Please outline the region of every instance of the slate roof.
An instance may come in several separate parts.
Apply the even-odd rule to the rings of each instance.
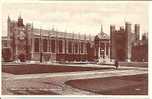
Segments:
[[[38,29],[34,28],[33,30],[33,34],[36,35],[38,35],[39,37],[41,31],[41,35],[44,36],[49,36],[50,35],[52,37],[64,38],[71,39],[87,40],[89,40],[93,41],[94,40],[94,36],[87,35],[83,34],[75,33],[71,33],[56,31],[52,30]]]

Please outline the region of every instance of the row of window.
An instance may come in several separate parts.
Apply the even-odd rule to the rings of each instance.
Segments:
[[[42,45],[40,45],[40,39],[39,38],[35,38],[34,43],[34,51],[36,52],[40,52],[42,50],[44,52],[48,52],[46,51],[50,52],[50,51],[54,53],[56,52],[56,49],[58,49],[59,53],[63,53],[62,52],[67,50],[64,46],[63,44],[64,44],[62,40],[58,40],[58,45],[56,45],[56,41],[53,39],[49,41],[50,40],[44,39],[42,41]],[[68,47],[67,45],[68,48],[68,53],[72,53],[74,50],[74,53],[80,53],[78,52],[84,53],[84,52],[86,45],[85,46],[84,42],[81,42],[79,47],[79,43],[74,43],[73,49],[72,46],[72,41],[68,41]],[[64,47],[64,49],[62,48]],[[66,47],[66,44],[65,45]]]

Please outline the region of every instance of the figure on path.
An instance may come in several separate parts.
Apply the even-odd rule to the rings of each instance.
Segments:
[[[118,60],[115,60],[115,66],[117,70],[119,66]]]

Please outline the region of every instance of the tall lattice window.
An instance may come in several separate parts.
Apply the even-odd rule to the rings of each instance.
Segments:
[[[62,40],[59,40],[59,52],[62,53],[63,51],[63,45],[62,42],[63,44]]]
[[[78,43],[75,43],[75,53],[78,53]]]
[[[80,48],[81,52],[82,54],[83,52],[84,45],[82,41],[81,44],[81,50]]]
[[[35,38],[34,41],[34,50],[35,52],[39,52],[40,43],[39,40],[40,42],[39,38]]]
[[[68,52],[71,53],[72,53],[72,42],[70,40],[68,43]]]
[[[43,39],[43,51],[46,52],[47,52],[47,39]]]
[[[55,49],[56,51],[55,46],[56,48],[55,44],[55,40],[51,40],[51,52],[55,53]]]

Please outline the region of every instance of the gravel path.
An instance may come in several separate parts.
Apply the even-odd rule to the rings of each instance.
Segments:
[[[59,95],[57,94],[64,95],[94,95],[97,93],[94,93],[78,89],[77,89],[65,84],[65,82],[69,81],[70,80],[80,79],[97,78],[102,78],[116,76],[134,75],[141,74],[147,74],[148,72],[148,68],[129,67],[120,67],[120,69],[116,70],[101,70],[77,72],[73,72],[53,73],[33,74],[18,75],[14,75],[6,73],[2,73],[2,94],[5,95],[18,94],[23,95],[21,94],[27,95],[31,95],[29,94],[35,95],[39,94],[48,95]]]

